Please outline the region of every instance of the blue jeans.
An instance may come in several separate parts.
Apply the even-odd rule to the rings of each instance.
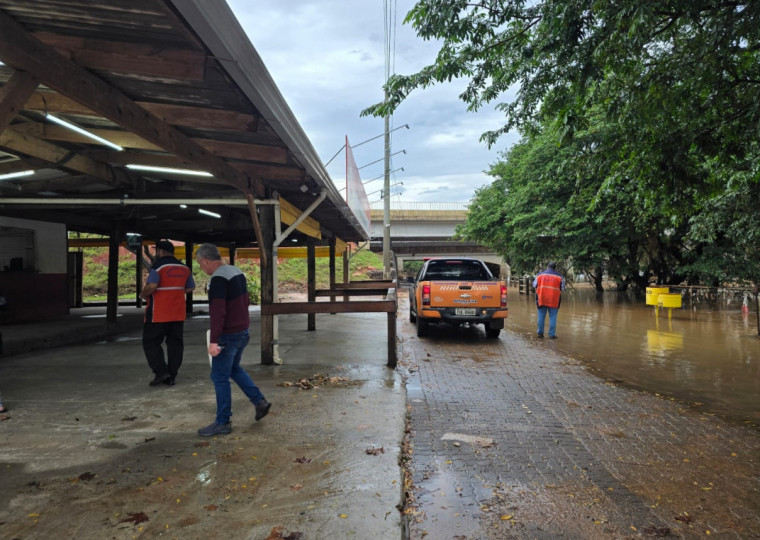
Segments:
[[[556,328],[558,308],[552,308],[544,306],[539,306],[538,310],[537,333],[543,336],[545,323],[545,318],[548,310],[549,316],[549,337],[556,337]]]
[[[217,356],[213,357],[210,378],[214,384],[217,404],[216,423],[227,424],[232,416],[231,405],[231,391],[230,378],[234,381],[255,406],[266,399],[244,369],[240,367],[240,363],[243,351],[249,341],[249,332],[246,330],[241,332],[229,334],[222,334],[219,339],[219,344],[223,349]]]

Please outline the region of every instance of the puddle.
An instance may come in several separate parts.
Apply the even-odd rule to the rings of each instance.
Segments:
[[[563,353],[587,364],[600,376],[655,393],[704,404],[710,411],[760,422],[760,341],[754,314],[744,314],[739,310],[732,311],[676,309],[669,318],[666,310],[661,310],[657,316],[653,307],[645,305],[644,300],[632,301],[630,295],[609,291],[598,296],[592,289],[578,289],[564,294],[558,317],[557,341],[535,340],[537,344]],[[507,328],[533,338],[536,332],[536,312],[534,296],[518,295],[516,289],[510,289],[510,311]]]
[[[200,483],[203,486],[208,486],[211,482],[213,478],[213,473],[216,467],[217,461],[211,461],[204,464],[199,471],[196,476],[196,481]]]

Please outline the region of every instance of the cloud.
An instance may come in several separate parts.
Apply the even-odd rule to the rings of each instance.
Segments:
[[[319,155],[326,162],[341,148],[347,135],[353,146],[384,133],[384,119],[359,117],[361,110],[383,99],[382,85],[385,72],[383,4],[379,2],[367,4],[346,0],[283,2],[279,0],[227,0]],[[514,141],[505,140],[498,148],[489,149],[478,140],[482,132],[503,126],[504,118],[489,105],[476,113],[467,112],[466,105],[458,97],[465,86],[465,80],[413,92],[392,117],[393,128],[409,123],[411,129],[392,132],[391,152],[408,151],[391,158],[391,169],[405,168],[393,176],[404,182],[403,201],[468,200],[477,188],[491,180],[484,173],[498,158],[498,153]],[[412,0],[398,0],[394,62],[395,72],[409,74],[434,61],[438,48],[436,43],[419,39],[411,28],[401,22],[413,4]],[[381,137],[353,149],[358,167],[383,158],[384,143]],[[342,187],[345,177],[345,158],[340,154],[327,168],[335,183]],[[381,161],[360,170],[362,178],[370,179],[384,173]]]

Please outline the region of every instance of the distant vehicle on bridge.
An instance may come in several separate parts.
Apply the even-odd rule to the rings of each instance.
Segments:
[[[432,258],[425,261],[415,278],[408,278],[412,286],[409,296],[410,300],[410,322],[416,322],[418,338],[426,336],[429,324],[446,323],[459,326],[478,324],[483,324],[488,338],[498,338],[508,313],[506,282],[495,279],[486,264],[478,259],[463,257],[448,257],[446,258]]]

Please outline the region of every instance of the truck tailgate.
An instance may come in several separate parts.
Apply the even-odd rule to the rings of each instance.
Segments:
[[[482,281],[472,282],[450,281],[430,281],[431,291],[431,297],[430,308],[459,307],[500,308],[501,292],[500,282],[496,281],[486,282]]]

